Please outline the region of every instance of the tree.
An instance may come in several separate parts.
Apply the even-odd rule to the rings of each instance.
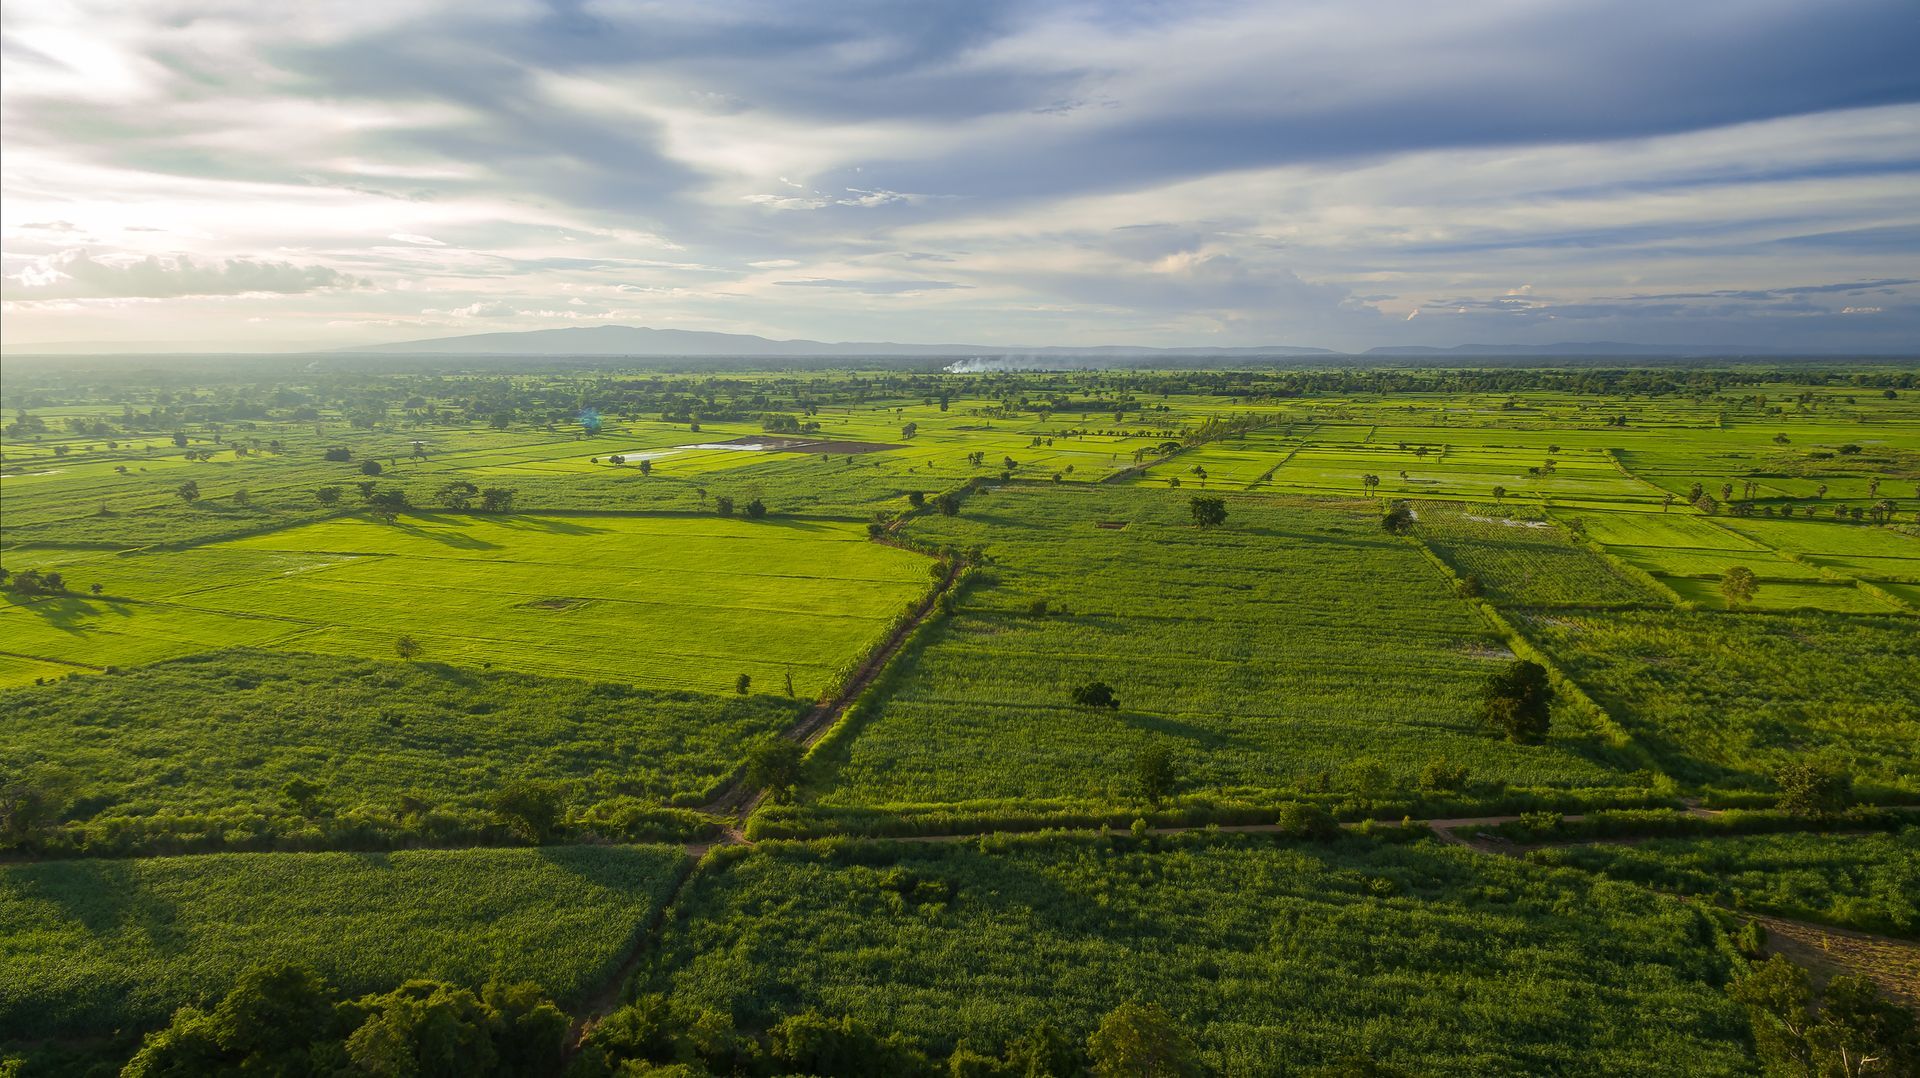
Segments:
[[[1552,690],[1546,668],[1537,662],[1517,658],[1488,679],[1482,689],[1482,715],[1486,724],[1515,743],[1530,744],[1544,740],[1549,728],[1549,709],[1552,697]]]
[[[1136,753],[1133,762],[1133,778],[1136,790],[1145,801],[1156,807],[1174,790],[1176,783],[1174,760],[1171,752],[1165,745],[1154,743],[1145,746]]]
[[[311,817],[318,815],[320,796],[326,788],[321,784],[302,777],[295,777],[281,787],[281,792],[284,799],[304,816]]]
[[[1507,492],[1505,486],[1497,485],[1492,488],[1492,496],[1497,503],[1503,500]]]
[[[919,490],[915,490],[908,493],[907,497],[909,505],[913,508],[918,509],[924,507],[926,500],[926,496],[924,492]]]
[[[491,798],[491,806],[515,833],[527,841],[538,844],[550,837],[562,819],[565,801],[565,790],[558,784],[533,780],[516,780],[500,788]]]
[[[411,661],[423,653],[424,649],[411,635],[402,634],[395,641],[395,652],[400,658]]]
[[[1484,591],[1484,586],[1481,578],[1474,574],[1467,574],[1456,586],[1456,593],[1459,597],[1468,599],[1480,597]]]
[[[196,480],[187,480],[176,489],[177,496],[185,503],[191,504],[200,498],[201,493]]]
[[[756,497],[749,502],[745,508],[746,515],[751,519],[763,519],[767,513],[767,509],[762,500]]]
[[[1081,707],[1118,709],[1119,701],[1112,687],[1101,681],[1094,681],[1076,687],[1071,690],[1071,698],[1074,704]],[[1045,608],[1043,603],[1038,609],[1043,613]]]
[[[958,515],[960,507],[960,500],[958,496],[950,492],[943,492],[935,498],[935,507],[942,516],[953,517]]]
[[[378,476],[382,474],[384,469],[378,460],[370,458],[362,461],[359,469],[361,473],[370,476]]]
[[[1750,602],[1758,588],[1757,578],[1751,569],[1741,566],[1733,566],[1724,571],[1719,585],[1728,609],[1735,609]]]
[[[479,492],[477,485],[467,480],[453,480],[442,487],[436,493],[436,497],[445,507],[458,511],[468,509]]]
[[[27,846],[45,825],[53,822],[58,813],[58,800],[47,788],[19,779],[0,780],[0,835],[7,847],[17,849]]]
[[[1920,1029],[1914,1012],[1884,998],[1873,982],[1862,976],[1841,974],[1829,980],[1817,1005],[1808,973],[1777,953],[1728,986],[1728,995],[1746,1008],[1760,1059],[1778,1073],[1841,1078],[1913,1074],[1920,1065]]]
[[[1096,1078],[1181,1078],[1202,1074],[1202,1069],[1191,1041],[1168,1013],[1156,1003],[1130,1003],[1122,1005],[1105,1016],[1086,1042],[1091,1074]]]
[[[412,508],[404,491],[398,488],[388,488],[376,492],[367,496],[367,504],[374,515],[388,522],[394,521],[400,513]]]
[[[330,485],[317,488],[314,493],[315,498],[318,503],[325,506],[338,505],[343,491],[337,486]]]
[[[736,692],[741,695],[745,695],[749,693],[751,686],[751,676],[742,672],[736,679],[735,688]]]
[[[1873,982],[1860,975],[1841,975],[1833,977],[1825,987],[1818,1021],[1806,1035],[1817,1065],[1824,1072],[1855,1078],[1868,1075],[1920,1074],[1920,1032],[1915,1013],[1883,997]]]
[[[1822,819],[1836,816],[1852,803],[1852,777],[1826,762],[1815,760],[1799,760],[1782,765],[1775,773],[1774,778],[1780,792],[1777,804],[1780,809],[1795,815]]]
[[[749,752],[745,776],[749,787],[765,790],[769,799],[775,803],[781,803],[789,799],[800,780],[803,751],[799,744],[784,738],[772,737],[760,741]]]
[[[717,515],[724,517],[732,516],[734,509],[734,499],[727,495],[717,495],[715,499],[715,508]]]
[[[481,509],[488,512],[509,512],[512,508],[516,492],[512,488],[492,487],[484,489],[481,493]]]
[[[324,450],[323,457],[326,461],[335,462],[345,462],[351,460],[351,451],[344,447],[331,447]]]
[[[1415,519],[1412,510],[1405,503],[1397,503],[1386,511],[1382,518],[1382,528],[1392,534],[1404,534],[1409,531]]]
[[[1225,522],[1228,515],[1224,500],[1218,497],[1200,496],[1190,497],[1190,511],[1195,524],[1203,528],[1217,526]]]
[[[96,582],[89,585],[89,589],[92,595],[99,596],[104,592],[104,584]]]
[[[651,458],[643,458],[640,462],[640,471],[643,476],[650,476],[653,466]]]
[[[1730,997],[1747,1009],[1757,1048],[1762,1060],[1806,1074],[1811,1053],[1806,1042],[1806,1034],[1811,1025],[1811,985],[1807,973],[1782,956],[1775,955],[1729,985],[1727,990]]]

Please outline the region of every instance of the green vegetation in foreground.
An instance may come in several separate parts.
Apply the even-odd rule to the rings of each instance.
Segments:
[[[1870,785],[1908,797],[1920,794],[1920,741],[1913,736],[1920,714],[1920,623],[1896,616],[1647,611],[1547,611],[1514,616],[1516,625],[1554,658],[1654,755],[1664,769],[1685,783],[1769,788],[1769,776],[1781,766],[1817,753],[1853,776],[1864,793]]]
[[[1482,682],[1512,657],[1504,642],[1411,542],[1383,531],[1378,509],[1367,503],[1240,496],[1227,498],[1228,520],[1215,528],[1197,526],[1183,493],[1101,487],[1079,492],[1015,486],[974,494],[957,517],[925,514],[902,531],[907,539],[934,547],[983,552],[986,580],[971,589],[874,706],[819,805],[847,807],[1002,799],[1134,804],[1130,761],[1147,745],[1164,745],[1173,756],[1178,793],[1229,793],[1236,789],[1407,790],[1436,759],[1468,767],[1472,778],[1532,786],[1632,785],[1630,767],[1585,716],[1563,706],[1544,746],[1520,746],[1492,737],[1480,724]],[[1118,708],[1076,706],[1070,689],[1096,681],[1113,687]]]
[[[554,790],[563,814],[554,823],[562,832],[620,837],[682,837],[702,826],[692,813],[662,812],[663,807],[703,803],[741,764],[747,744],[791,726],[807,703],[783,697],[671,693],[512,673],[460,671],[441,666],[255,651],[226,651],[167,662],[110,677],[79,678],[0,693],[0,773],[13,796],[23,787],[41,797],[39,810],[0,835],[0,848],[102,852],[393,846],[410,842],[524,842],[496,809],[502,792],[529,783]]]
[[[1615,879],[1710,898],[1725,905],[1867,931],[1920,938],[1920,826],[1885,834],[1801,833],[1693,838],[1661,838],[1630,845],[1600,844],[1553,847],[1530,852],[1529,858],[1543,864],[1584,869]]]
[[[1164,841],[1056,836],[917,846],[768,844],[718,853],[677,902],[646,990],[667,992],[681,1005],[730,1013],[745,1027],[763,1027],[805,1010],[847,1015],[882,1034],[899,1031],[939,1058],[962,1041],[992,1056],[1043,1021],[1080,1044],[1105,1014],[1127,1000],[1156,1001],[1192,1036],[1210,1073],[1264,1074],[1370,1062],[1432,1075],[1510,1075],[1556,1073],[1709,1075],[1750,1073],[1744,1020],[1723,992],[1735,959],[1708,915],[1683,903],[1576,872],[1547,870],[1427,842],[1398,846],[1356,837],[1313,846],[1255,836],[1191,836]]]
[[[50,554],[36,562],[73,582],[102,581],[105,594],[28,599],[13,595],[0,610],[0,632],[13,654],[103,667],[130,665],[236,643],[374,657],[392,656],[399,636],[412,638],[428,660],[709,692],[729,691],[743,672],[764,692],[820,693],[882,636],[903,608],[929,587],[927,559],[868,541],[865,527],[844,522],[764,519],[432,513],[403,515],[391,523],[358,517],[336,519],[185,551],[117,556],[103,552]]]
[[[216,1000],[247,968],[286,961],[310,967],[349,992],[383,990],[416,975],[477,984],[496,974],[508,981],[530,981],[556,1000],[573,1000],[610,978],[638,932],[648,925],[687,867],[678,847],[573,847],[535,850],[412,851],[387,854],[233,854],[150,859],[64,861],[0,866],[0,1024],[0,1029],[79,1035],[163,1022],[178,1005]]]

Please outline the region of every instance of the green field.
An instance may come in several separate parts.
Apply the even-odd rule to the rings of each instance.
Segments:
[[[1164,743],[1177,755],[1186,792],[1309,787],[1323,771],[1341,781],[1357,759],[1377,760],[1402,785],[1435,757],[1469,762],[1478,775],[1532,785],[1607,785],[1619,772],[1596,733],[1569,713],[1549,745],[1524,748],[1489,739],[1477,728],[1472,697],[1481,679],[1508,653],[1502,640],[1409,543],[1384,534],[1366,505],[1235,497],[1225,526],[1197,529],[1179,493],[1102,490],[1068,494],[1015,488],[973,498],[960,518],[922,517],[906,533],[919,541],[954,548],[982,547],[995,584],[973,591],[877,708],[820,801],[833,806],[1010,799],[1124,803],[1127,762],[1143,743]],[[1069,688],[1094,679],[1113,685],[1122,704],[1116,712],[1073,707]]]
[[[1798,614],[1625,611],[1585,614],[1546,612],[1521,616],[1518,623],[1648,747],[1667,771],[1684,781],[1755,785],[1780,764],[1812,755],[1831,757],[1858,777],[1920,794],[1920,742],[1911,734],[1920,717],[1920,650],[1913,646],[1917,626],[1908,619],[1885,616],[1840,618]]]
[[[1583,869],[1617,880],[1656,886],[1664,890],[1708,897],[1726,906],[1824,922],[1860,930],[1920,939],[1920,828],[1910,827],[1892,834],[1793,834],[1717,837],[1709,839],[1656,839],[1633,845],[1600,844],[1546,849],[1530,855],[1539,863]]]
[[[385,836],[449,839],[491,833],[488,799],[516,779],[559,783],[574,811],[700,804],[738,767],[746,744],[784,729],[797,719],[804,703],[780,697],[674,693],[566,679],[250,650],[173,660],[116,677],[78,678],[13,692],[0,723],[0,772],[61,790],[55,814],[75,842],[106,849],[168,841],[197,846],[269,847],[278,842],[300,842],[325,821],[347,829],[358,819],[366,842],[386,842]],[[283,791],[294,780],[316,785],[315,805],[302,810]]]
[[[381,990],[411,977],[426,976],[477,984],[492,975],[531,981],[556,998],[572,999],[603,981],[623,958],[636,930],[664,903],[685,867],[684,855],[674,847],[580,847],[548,850],[417,851],[386,854],[239,854],[131,860],[93,860],[0,866],[0,997],[0,1029],[25,1033],[102,1033],[125,1025],[161,1022],[179,1004],[217,998],[240,972],[265,960],[300,962],[350,991]]]
[[[244,644],[359,656],[392,655],[397,637],[410,635],[432,660],[682,689],[726,691],[745,673],[764,691],[783,691],[788,674],[800,696],[818,694],[842,666],[858,658],[927,584],[926,559],[867,542],[863,528],[830,521],[518,514],[504,517],[446,513],[408,515],[391,524],[352,516],[178,552],[45,556],[32,564],[107,587],[105,596],[11,602],[0,614],[9,651],[36,659],[97,666],[126,666],[219,646]]]
[[[1552,872],[1426,843],[1403,848],[1357,839],[1322,847],[1249,837],[1196,838],[1144,849],[1125,841],[1064,837],[916,847],[819,849],[768,843],[696,878],[676,909],[647,986],[755,1026],[810,1007],[905,1033],[943,1053],[962,1040],[990,1052],[1043,1020],[1081,1039],[1105,1011],[1131,998],[1156,1000],[1193,1033],[1211,1073],[1256,1074],[1371,1063],[1439,1075],[1576,1073],[1743,1074],[1742,1021],[1720,989],[1732,967],[1704,914],[1679,902],[1571,872]]]
[[[1019,1048],[1051,1037],[1069,1074],[1095,1058],[1088,1037],[1124,1003],[1156,1001],[1211,1074],[1764,1074],[1762,1026],[1726,992],[1759,958],[1739,910],[1872,934],[1817,955],[1816,979],[1903,964],[1915,937],[1913,829],[1887,833],[1920,798],[1920,376],[1902,363],[1438,364],[1406,357],[1197,369],[950,372],[906,358],[855,370],[566,362],[193,359],[169,370],[9,362],[0,427],[0,997],[0,1073],[112,1075],[179,1005],[212,1003],[250,966],[305,964],[349,995],[390,992],[408,977],[529,980],[593,1034],[576,1059],[582,1077],[673,1063],[725,1073],[1037,1074]],[[1501,729],[1498,675],[1533,686],[1541,727]],[[1225,521],[1202,525],[1194,499],[1221,499]]]

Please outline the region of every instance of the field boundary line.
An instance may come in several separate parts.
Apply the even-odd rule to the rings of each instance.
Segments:
[[[1465,599],[1495,631],[1507,641],[1509,649],[1518,657],[1537,662],[1546,668],[1550,681],[1579,708],[1586,711],[1614,747],[1628,753],[1634,760],[1653,773],[1670,781],[1670,777],[1620,723],[1544,651],[1484,599]],[[1458,589],[1462,581],[1450,565],[1416,536],[1403,537],[1425,556],[1426,560]]]
[[[109,667],[70,660],[6,651],[0,651],[0,656],[65,666],[69,666],[104,673]]]
[[[949,560],[946,573],[916,604],[911,611],[860,664],[836,692],[816,705],[793,727],[780,735],[808,750],[835,728],[848,709],[881,674],[907,641],[935,609],[939,599],[951,589],[968,565],[958,559]],[[752,813],[764,799],[766,791],[748,788],[743,767],[721,787],[721,792],[698,810],[714,816],[744,818]]]

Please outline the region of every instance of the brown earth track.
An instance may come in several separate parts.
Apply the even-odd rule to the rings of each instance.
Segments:
[[[794,726],[781,735],[808,748],[819,740],[845,710],[879,675],[907,638],[926,618],[938,600],[954,583],[965,566],[957,560],[950,563],[945,576],[916,606],[911,616],[904,620],[869,656],[834,696],[817,704]],[[742,773],[734,777],[712,801],[699,810],[717,816],[744,818],[756,808],[765,792],[749,788]]]

